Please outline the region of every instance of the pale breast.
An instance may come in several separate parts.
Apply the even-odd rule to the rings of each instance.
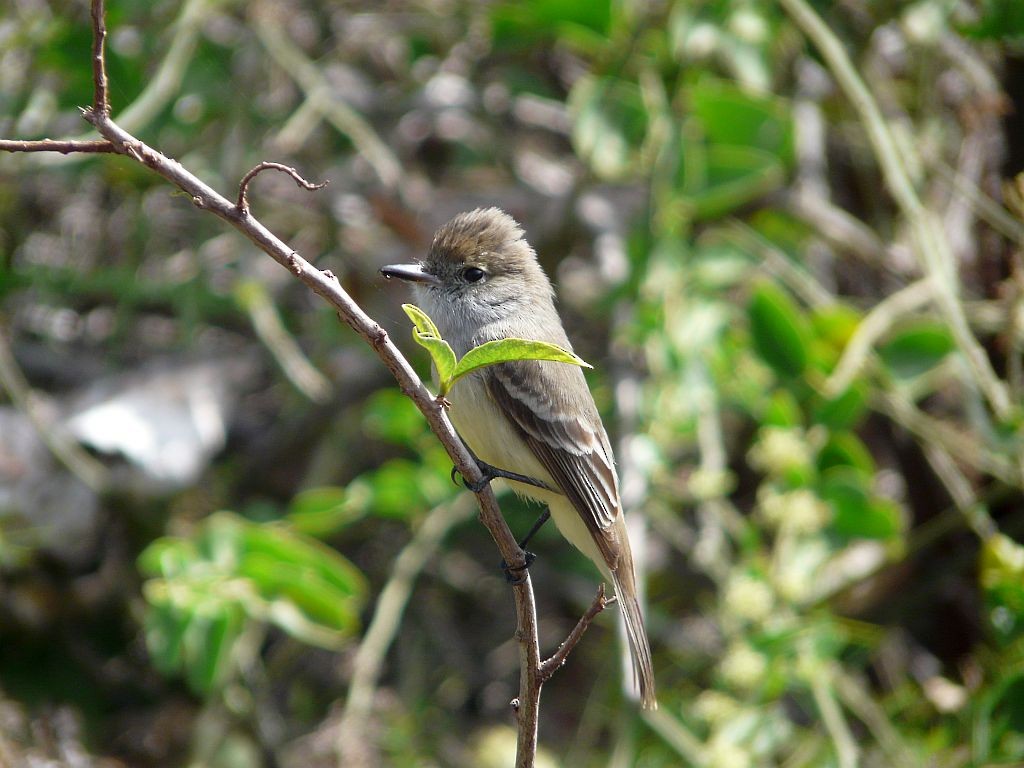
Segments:
[[[487,393],[485,385],[478,375],[470,375],[458,381],[447,396],[451,404],[449,414],[452,422],[459,434],[477,457],[492,466],[532,477],[555,487],[554,480],[519,435],[513,425],[499,411]],[[546,503],[555,495],[537,488],[517,483],[510,483],[514,491]]]

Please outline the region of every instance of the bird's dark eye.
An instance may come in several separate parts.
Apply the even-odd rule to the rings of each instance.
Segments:
[[[471,283],[480,281],[485,276],[485,272],[481,269],[476,267],[468,267],[463,272],[463,276],[466,281]]]

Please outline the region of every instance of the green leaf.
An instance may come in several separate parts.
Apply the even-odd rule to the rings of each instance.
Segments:
[[[144,634],[149,655],[155,667],[163,674],[170,675],[177,673],[183,666],[183,638],[186,624],[179,612],[170,603],[159,599],[147,589],[146,596],[150,604],[144,620]]]
[[[774,426],[786,428],[804,427],[804,419],[800,406],[793,394],[785,389],[776,389],[772,394],[760,419],[761,426]]]
[[[784,181],[784,168],[778,157],[755,147],[712,144],[702,151],[692,146],[683,149],[683,160],[677,182],[682,192],[681,203],[696,219],[708,219],[720,217],[778,188]]]
[[[344,488],[330,486],[310,489],[298,494],[292,501],[287,512],[286,520],[300,533],[321,538],[337,532],[348,524],[362,516],[362,509],[357,505],[348,503]]]
[[[830,469],[823,473],[818,494],[833,506],[835,514],[832,526],[833,531],[844,538],[859,539],[892,539],[899,535],[902,529],[902,518],[899,508],[891,501],[873,497],[869,485],[871,479],[853,467],[839,466]]]
[[[1006,43],[1015,42],[1020,43],[1024,38],[1024,5],[1018,0],[988,0],[981,4],[977,20],[962,26],[963,33],[967,37],[985,40],[992,39]]]
[[[813,419],[817,423],[836,430],[851,429],[857,425],[867,410],[867,392],[864,384],[856,382],[843,392],[834,398],[827,400],[816,398],[812,410]]]
[[[689,90],[690,113],[699,120],[708,141],[713,144],[755,148],[774,155],[787,165],[793,161],[793,125],[789,105],[781,99],[766,95],[755,95],[728,82],[712,78],[703,78]]]
[[[639,151],[647,136],[648,116],[639,87],[635,83],[610,77],[604,79],[586,75],[575,83],[569,96],[568,105],[573,121],[572,140],[577,153],[587,162],[598,177],[608,180],[617,180],[636,175],[639,170]]]
[[[985,593],[985,600],[990,625],[1001,642],[1007,643],[1024,633],[1024,546],[1003,534],[993,534],[986,538],[982,546],[979,563],[979,581]]]
[[[816,309],[810,314],[810,323],[815,341],[812,346],[814,367],[827,374],[831,373],[856,330],[861,320],[861,315],[854,309],[842,304],[835,304]]]
[[[353,632],[358,626],[358,616],[347,590],[339,590],[315,570],[301,564],[285,563],[267,554],[254,553],[245,557],[239,568],[239,575],[251,580],[269,607],[267,613],[272,619],[275,614],[274,604],[291,603],[290,609],[277,608],[277,615],[295,614],[303,619],[302,623],[292,622],[303,631],[296,636],[305,642],[336,647],[341,636]]]
[[[809,333],[805,319],[793,301],[780,289],[769,283],[761,283],[755,288],[748,306],[748,315],[755,348],[758,354],[783,378],[795,378],[804,372],[808,360]]]
[[[421,309],[415,305],[410,303],[402,304],[402,308],[413,323],[416,330],[425,335],[441,338],[440,332],[429,316]]]
[[[195,614],[189,617],[184,636],[186,681],[197,693],[207,695],[224,684],[232,676],[237,660],[233,658],[237,641],[244,630],[244,614],[238,606],[224,604],[219,610],[206,614]]]
[[[175,537],[164,537],[154,541],[139,555],[138,562],[139,569],[144,575],[152,577],[160,576],[171,577],[184,571],[197,556],[196,550],[193,542],[183,538]]]
[[[1010,585],[1017,587],[1024,587],[1024,547],[1006,535],[996,533],[985,538],[981,553],[979,575],[982,586],[987,590],[997,589]]]
[[[282,567],[291,565],[299,567],[311,577],[321,580],[341,598],[362,597],[366,591],[366,584],[364,575],[336,550],[314,539],[302,536],[281,525],[247,525],[243,533],[241,560],[238,573],[244,575],[244,561],[254,555],[269,556]],[[263,585],[257,582],[256,589],[262,589]]]
[[[823,473],[834,467],[849,467],[861,472],[868,478],[872,477],[875,472],[875,463],[869,451],[862,441],[853,432],[834,432],[819,452],[817,460],[818,468]]]
[[[370,484],[372,495],[371,509],[374,515],[392,518],[409,519],[420,513],[430,506],[430,500],[427,496],[422,463],[402,458],[396,458],[386,462],[376,470],[364,476]]]
[[[438,375],[442,393],[448,390],[446,384],[450,383],[452,375],[456,365],[456,356],[449,344],[442,338],[436,326],[425,312],[413,304],[403,304],[402,307],[415,326],[413,333],[414,340],[429,352]]]
[[[520,47],[530,46],[541,40],[556,39],[563,43],[565,37],[577,37],[585,31],[602,39],[607,35],[611,14],[611,0],[518,0],[514,2],[503,2],[492,7],[491,17],[494,40],[498,45]]]
[[[895,377],[902,379],[910,379],[920,375],[935,367],[953,350],[955,345],[949,332],[942,324],[925,322],[903,330],[897,333],[887,342],[879,348],[879,356]]]
[[[416,444],[428,431],[424,418],[411,400],[396,389],[381,389],[372,395],[365,405],[361,427],[366,434],[405,448]]]
[[[458,363],[452,375],[452,382],[474,371],[487,366],[519,360],[535,360],[565,363],[587,368],[593,367],[573,353],[556,345],[545,342],[511,337],[487,342],[468,351]]]

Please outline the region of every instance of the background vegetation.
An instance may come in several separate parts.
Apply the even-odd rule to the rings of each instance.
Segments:
[[[334,273],[426,370],[399,306],[408,296],[376,275],[380,265],[416,258],[434,228],[462,209],[498,204],[520,219],[560,290],[560,306],[616,446],[625,501],[646,555],[649,620],[662,709],[642,717],[621,695],[614,621],[603,615],[543,693],[541,741],[545,764],[573,766],[975,766],[1024,764],[1024,544],[1022,190],[1012,182],[1024,164],[1024,7],[1014,0],[887,2],[597,1],[343,3],[120,0],[109,5],[111,96],[118,121],[228,195],[259,160],[282,161],[330,187],[303,192],[284,175],[262,174],[250,194],[256,214],[305,257]],[[118,157],[0,156],[0,553],[0,764],[99,766],[509,765],[515,744],[508,704],[518,685],[511,599],[469,495],[449,483],[446,456],[372,354],[290,275],[137,165]],[[91,91],[87,10],[82,3],[17,0],[0,15],[0,137],[77,136]],[[550,530],[541,533],[534,570],[544,648],[553,650],[594,595],[597,573]],[[532,523],[533,512],[506,495],[501,502],[516,531]]]

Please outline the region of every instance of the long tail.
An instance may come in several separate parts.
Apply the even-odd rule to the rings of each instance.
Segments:
[[[625,557],[616,572],[611,574],[625,628],[632,659],[634,679],[638,688],[642,709],[657,709],[657,705],[651,655],[643,617],[637,594],[632,558]]]

